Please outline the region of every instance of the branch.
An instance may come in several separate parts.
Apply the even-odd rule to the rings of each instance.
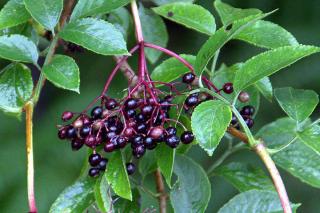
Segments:
[[[154,174],[155,174],[156,183],[157,191],[159,195],[158,200],[159,198],[159,203],[160,213],[166,213],[167,204],[166,203],[167,196],[165,190],[163,179],[161,173],[159,169],[157,169]]]
[[[120,69],[125,78],[129,81],[129,86],[135,86],[138,80],[138,77],[127,62],[125,61],[120,67]],[[114,60],[118,63],[122,60],[123,56],[113,56]]]

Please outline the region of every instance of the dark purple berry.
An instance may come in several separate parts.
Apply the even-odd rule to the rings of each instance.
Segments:
[[[90,126],[83,126],[80,130],[80,135],[81,137],[85,137],[89,135],[91,129]]]
[[[241,115],[246,116],[250,116],[254,115],[255,111],[255,108],[253,106],[249,105],[245,106],[244,106],[240,112]]]
[[[113,152],[116,148],[114,144],[112,143],[106,143],[104,147],[104,151],[107,152]]]
[[[108,159],[104,158],[102,158],[97,167],[100,171],[104,171],[106,168],[107,162],[108,164]]]
[[[64,126],[65,127],[60,128],[58,132],[58,136],[60,140],[61,139],[62,140],[67,138],[67,133],[68,127]]]
[[[96,153],[95,154],[91,154],[89,157],[88,163],[89,162],[91,166],[97,166],[101,160],[102,158],[100,154]]]
[[[80,149],[83,145],[84,144],[83,141],[77,138],[75,140],[74,138],[71,142],[71,147],[73,151],[76,151]]]
[[[149,136],[153,139],[157,139],[161,137],[161,135],[162,137],[164,133],[164,129],[161,127],[154,127],[150,129]]]
[[[91,116],[95,119],[98,119],[102,117],[103,110],[102,107],[96,106],[98,107],[93,108],[91,112]]]
[[[186,131],[182,133],[181,138],[181,142],[184,144],[189,144],[194,140],[194,136],[192,132],[190,131]]]
[[[169,147],[174,148],[176,148],[179,144],[180,140],[179,137],[178,137],[175,135],[170,135],[172,136],[168,136],[166,139],[166,143]]]
[[[135,171],[136,168],[134,164],[132,163],[127,163],[126,166],[126,168],[128,175],[132,175]]]
[[[185,105],[188,107],[193,107],[197,105],[199,101],[198,99],[198,95],[192,95],[194,94],[190,95],[187,97],[185,101]]]
[[[116,133],[114,132],[109,132],[106,134],[106,138],[108,142],[109,141],[114,137],[116,136]]]
[[[170,118],[169,117],[168,113],[159,113],[155,120],[154,125],[156,125],[157,126],[162,124],[166,118]]]
[[[90,168],[88,172],[89,176],[94,177],[95,177],[99,176],[100,170],[97,168]]]
[[[226,94],[230,94],[233,93],[233,84],[229,82],[224,84],[222,89]]]
[[[140,145],[136,147],[133,148],[132,152],[133,156],[136,156],[134,157],[139,158],[143,156],[144,155],[146,150],[145,151],[145,147],[142,143],[142,145]]]
[[[65,113],[64,111],[61,117],[62,121],[67,121],[71,119],[72,119],[73,115],[73,113],[69,111],[65,111]]]
[[[177,131],[178,130],[174,127],[168,127],[166,130],[166,132],[168,136],[171,135],[176,135]]]
[[[111,98],[112,99],[108,99],[105,103],[105,105],[106,109],[111,110],[115,109],[116,108],[118,104],[116,100]]]
[[[124,138],[126,137],[119,135],[121,136],[118,136],[116,140],[117,140],[116,143],[117,141],[117,146],[120,148],[124,148],[126,145],[128,140],[126,139],[128,138]]]
[[[252,128],[254,125],[254,120],[252,118],[248,117],[246,118],[244,118],[245,123],[247,124],[248,128]]]
[[[150,150],[154,149],[157,145],[156,141],[155,141],[150,137],[146,137],[144,141],[144,144],[146,148]]]
[[[146,133],[148,128],[146,124],[142,123],[140,124],[138,124],[136,128],[137,132],[140,133]]]
[[[236,125],[238,122],[237,118],[234,114],[233,116],[232,114],[231,125]]]
[[[69,126],[69,128],[67,130],[66,137],[70,139],[75,138],[77,136],[77,132],[75,128],[73,126]]]
[[[193,73],[189,72],[189,73],[184,74],[182,78],[182,82],[187,84],[191,84],[194,80],[195,79],[195,75]]]
[[[148,117],[149,116],[152,114],[153,110],[153,106],[151,105],[147,105],[143,106],[141,110],[141,114]]]
[[[137,99],[130,98],[126,100],[124,104],[126,109],[134,109],[138,107],[138,103]]]
[[[91,119],[87,116],[86,115],[82,115],[81,118],[81,119],[83,123],[83,125],[88,125],[88,126],[92,123]]]
[[[136,116],[136,111],[133,109],[127,109],[129,110],[125,111],[125,116],[128,118],[132,118]]]
[[[131,145],[133,148],[139,146],[143,144],[143,139],[144,139],[142,135],[138,134],[136,135],[132,138],[131,139]]]
[[[141,123],[145,122],[146,121],[146,117],[142,114],[140,113],[136,115],[135,118],[136,122]]]
[[[124,135],[129,138],[131,138],[135,133],[134,128],[130,127],[127,127],[124,131]]]
[[[94,147],[96,144],[96,139],[94,135],[88,135],[85,139],[85,144],[89,147]]]

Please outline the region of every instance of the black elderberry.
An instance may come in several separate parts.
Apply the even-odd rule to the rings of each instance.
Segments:
[[[89,147],[94,147],[96,144],[96,139],[94,135],[88,135],[85,139],[85,144]]]
[[[152,114],[153,110],[153,106],[151,105],[146,105],[142,107],[141,110],[141,114],[148,117],[149,116]]]
[[[199,101],[198,99],[198,95],[196,94],[192,94],[188,96],[185,101],[185,105],[188,107],[193,107],[197,105]]]
[[[170,103],[171,104],[170,102],[166,100],[162,100],[161,102],[160,100],[161,108],[161,109],[165,111],[169,111],[171,107]]]
[[[77,132],[75,128],[73,126],[69,126],[69,128],[67,130],[66,137],[70,139],[75,138],[77,136]]]
[[[142,123],[140,124],[138,124],[136,128],[137,132],[140,133],[146,133],[147,132],[147,128],[148,128],[146,124]]]
[[[146,148],[150,150],[154,149],[157,145],[156,141],[155,141],[150,137],[146,137],[144,141],[144,144]]]
[[[138,107],[138,103],[137,99],[130,98],[126,100],[124,104],[126,109],[134,109]]]
[[[247,124],[248,128],[252,128],[254,125],[254,120],[252,118],[248,117],[244,118],[245,123]]]
[[[107,152],[113,152],[116,148],[116,147],[113,143],[109,142],[110,143],[106,143],[104,147],[104,151]]]
[[[97,166],[100,162],[102,158],[100,154],[96,153],[95,154],[91,154],[89,157],[89,160],[88,160],[91,166]]]
[[[111,110],[115,109],[116,108],[118,104],[116,100],[111,98],[112,99],[108,99],[105,103],[105,105],[106,109]]]
[[[255,112],[255,108],[253,106],[249,105],[245,106],[244,106],[240,112],[241,115],[246,116],[252,116]]]
[[[58,132],[58,136],[60,140],[61,139],[62,140],[67,138],[67,133],[68,127],[63,126],[65,127],[60,128]]]
[[[230,125],[236,125],[238,122],[237,118],[233,113],[232,118],[230,123],[232,124]]]
[[[140,134],[138,134],[134,136],[133,137],[131,140],[131,146],[134,147],[132,148],[137,147],[143,144],[143,139],[144,139],[142,135]]]
[[[108,159],[104,158],[103,157],[97,166],[98,169],[102,171],[104,171],[106,168],[107,162],[108,164]]]
[[[195,75],[193,73],[189,72],[189,73],[184,74],[182,78],[182,82],[187,84],[191,84],[194,80],[195,79]]]
[[[61,117],[62,121],[67,121],[71,119],[72,119],[73,115],[73,113],[69,111],[65,111],[65,113],[64,111]]]
[[[171,135],[176,135],[177,131],[178,130],[174,127],[168,127],[166,130],[166,132],[168,136]]]
[[[142,143],[142,145],[137,146],[133,148],[132,152],[133,156],[136,156],[134,157],[138,158],[142,157],[145,153],[146,149],[145,151],[145,147]]]
[[[128,118],[132,118],[136,116],[136,111],[133,109],[129,109],[124,112],[126,117]]]
[[[98,119],[102,117],[103,110],[102,107],[96,106],[96,107],[92,109],[91,114],[91,115],[94,119]]]
[[[97,168],[90,168],[88,172],[89,176],[94,177],[95,177],[99,176],[100,170]]]
[[[134,128],[130,127],[127,127],[124,131],[124,135],[129,138],[131,138],[135,133]]]
[[[126,146],[127,142],[127,138],[125,138],[125,137],[120,135],[120,136],[117,137],[116,142],[118,147],[120,148],[124,148]]]
[[[114,125],[115,126],[110,126],[109,125],[108,130],[112,132],[117,132],[118,131],[118,127]]]
[[[139,123],[142,123],[146,121],[146,117],[142,114],[140,113],[135,116],[135,121]]]
[[[85,137],[89,135],[91,129],[90,126],[83,126],[80,130],[80,135],[81,137]]]
[[[157,139],[158,139],[164,135],[164,129],[161,127],[154,127],[150,129],[149,135],[151,138],[156,140]]]
[[[115,138],[116,134],[115,132],[107,132],[106,137],[107,141],[110,141],[114,136]]]
[[[126,166],[126,168],[128,175],[131,175],[135,172],[136,168],[134,164],[132,163],[127,163]]]
[[[154,123],[156,126],[161,125],[163,121],[167,118],[169,118],[169,114],[165,112],[166,113],[159,113],[154,122]]]
[[[76,151],[80,149],[81,147],[82,149],[83,143],[84,145],[83,141],[77,138],[75,140],[74,138],[71,142],[71,147],[73,151]]]
[[[181,138],[181,142],[184,144],[188,144],[192,143],[193,139],[194,141],[194,136],[192,132],[190,131],[186,131],[182,133]]]
[[[82,115],[81,118],[81,119],[83,123],[83,125],[88,125],[88,126],[92,123],[91,119],[87,116],[86,115]]]
[[[230,94],[233,93],[233,84],[229,82],[227,84],[226,82],[223,86],[223,90],[226,94]]]
[[[174,148],[176,148],[179,144],[180,140],[179,137],[178,137],[175,135],[171,135],[166,138],[166,143],[169,147]]]

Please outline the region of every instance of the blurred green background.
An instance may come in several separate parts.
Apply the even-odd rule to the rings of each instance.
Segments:
[[[84,150],[77,152],[72,152],[68,144],[58,140],[56,126],[60,121],[60,115],[64,110],[81,111],[102,89],[104,82],[114,63],[110,57],[102,57],[87,51],[85,53],[74,55],[81,69],[81,95],[58,89],[47,83],[42,93],[39,104],[36,109],[34,131],[35,167],[35,183],[37,203],[39,212],[47,212],[51,204],[62,190],[77,178],[85,154]],[[24,122],[0,113],[0,138],[1,142],[0,157],[0,212],[7,213],[27,212],[26,165]],[[224,0],[234,6],[243,8],[255,7],[267,12],[279,7],[277,12],[267,19],[284,27],[294,35],[300,43],[307,44],[320,45],[320,12],[320,6],[319,1],[309,0]],[[274,87],[291,86],[297,88],[312,89],[320,94],[320,65],[319,54],[307,58],[271,77]],[[291,201],[297,203],[303,203],[298,212],[309,213],[316,213],[320,211],[320,190],[308,186],[281,170]],[[166,22],[170,36],[169,47],[179,53],[195,54],[207,37],[172,23]],[[223,61],[229,65],[244,60],[257,53],[261,50],[240,42],[231,42],[223,48],[219,62]],[[237,193],[233,187],[220,178],[211,178],[212,188],[212,196],[207,212],[216,212],[223,204]],[[269,103],[262,99],[260,111],[257,117],[257,123],[255,130],[267,123],[285,115],[276,103]],[[198,148],[195,148],[188,154],[206,168],[216,159],[224,148],[222,144],[213,158],[207,157],[206,153]],[[259,159],[247,150],[231,156],[227,161],[247,161],[252,163],[261,164]],[[118,76],[114,83],[111,93],[115,94],[123,89],[125,85],[122,76]],[[216,16],[212,6],[212,0],[199,0],[198,4],[210,9]],[[319,107],[313,116],[320,117]],[[131,33],[129,45],[132,46],[133,34]],[[1,68],[5,66],[7,62],[1,60]],[[0,1],[2,6],[5,1]],[[219,24],[219,18],[215,19]]]

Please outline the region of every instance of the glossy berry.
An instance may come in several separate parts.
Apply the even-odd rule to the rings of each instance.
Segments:
[[[136,111],[133,109],[127,109],[129,110],[125,111],[125,116],[128,118],[132,118],[136,116]]]
[[[124,138],[126,137],[119,135],[121,136],[117,137],[116,142],[118,147],[120,148],[124,148],[126,146],[127,142],[127,138]]]
[[[252,118],[248,117],[246,118],[244,118],[245,123],[247,124],[248,128],[252,128],[254,125],[254,120]]]
[[[233,84],[229,82],[224,84],[222,89],[226,94],[230,94],[233,93],[234,88],[233,90]]]
[[[168,113],[159,113],[154,122],[155,125],[157,126],[162,124],[166,118],[170,118],[169,117]]]
[[[164,129],[161,127],[154,127],[150,129],[149,136],[153,139],[157,139],[161,137],[161,135],[162,137],[164,133]]]
[[[124,131],[124,135],[129,138],[131,138],[135,133],[134,128],[130,127],[127,127]]]
[[[84,115],[80,117],[82,118],[81,119],[83,123],[83,125],[88,125],[89,126],[92,122],[90,118],[88,116]]]
[[[141,114],[148,117],[149,116],[152,114],[153,110],[153,106],[151,105],[147,105],[143,106],[141,110]]]
[[[138,133],[146,133],[147,131],[147,125],[143,123],[142,123],[138,125],[137,125],[136,129]]]
[[[116,136],[116,133],[114,132],[109,132],[106,134],[106,138],[108,142],[109,141],[114,137]]]
[[[89,176],[94,177],[95,177],[99,176],[100,170],[97,168],[90,168],[88,172]]]
[[[102,117],[103,109],[101,107],[97,106],[98,107],[93,108],[91,112],[91,116],[95,119],[98,119]]]
[[[166,130],[167,135],[176,135],[177,131],[178,130],[174,127],[168,127]]]
[[[143,143],[143,139],[144,139],[142,135],[140,134],[138,134],[134,136],[131,140],[131,145],[132,147],[136,147],[142,145]]]
[[[140,113],[136,115],[135,118],[136,122],[141,123],[145,122],[146,121],[146,117],[142,114]]]
[[[144,141],[144,144],[146,148],[150,150],[154,149],[157,145],[156,141],[155,141],[150,137],[146,137]]]
[[[244,91],[240,92],[239,97],[238,95],[238,100],[243,103],[248,102],[250,99],[250,95],[246,92],[242,92]]]
[[[82,140],[78,139],[73,139],[71,142],[71,147],[73,151],[76,151],[80,149],[81,147],[82,149],[83,144],[84,144]]]
[[[192,143],[193,139],[194,141],[194,136],[192,132],[190,131],[186,131],[184,132],[183,132],[180,138],[181,138],[181,142],[184,144],[188,144]]]
[[[59,139],[61,139],[62,140],[67,138],[67,129],[69,128],[65,127],[63,127],[59,129],[58,134]]]
[[[132,152],[133,156],[136,156],[134,157],[138,158],[142,157],[145,153],[146,149],[145,151],[145,147],[142,143],[142,145],[137,146],[133,148]]]
[[[134,109],[138,107],[138,101],[136,99],[130,98],[129,99],[128,98],[124,104],[126,109]]]
[[[77,132],[75,128],[72,126],[71,126],[67,129],[66,136],[67,138],[71,139],[76,137],[77,136]]]
[[[180,139],[175,135],[170,135],[172,136],[168,136],[166,139],[166,143],[169,147],[174,148],[175,148],[179,145]]]
[[[232,118],[230,123],[232,124],[230,125],[236,125],[238,122],[237,117],[234,115],[232,115]]]
[[[244,106],[240,112],[241,115],[246,116],[252,116],[255,112],[255,108],[253,106],[249,105],[245,106]]]
[[[90,126],[83,126],[80,130],[80,135],[81,137],[85,137],[89,135],[91,129]]]
[[[118,104],[116,100],[111,98],[112,99],[108,99],[105,103],[105,105],[106,109],[111,110],[115,109],[116,108]]]
[[[72,126],[78,129],[82,127],[83,125],[83,120],[80,118],[76,119],[72,124]]]
[[[171,103],[170,102],[166,100],[162,100],[161,102],[160,100],[161,108],[161,109],[165,111],[169,111],[171,107]]]
[[[96,144],[96,140],[95,136],[91,135],[88,135],[85,139],[85,144],[89,147],[94,147]]]
[[[65,111],[65,113],[64,111],[61,117],[62,121],[67,121],[71,119],[72,119],[73,115],[73,113],[69,111]]]
[[[100,162],[102,158],[100,154],[96,153],[95,154],[91,154],[89,157],[89,160],[88,160],[91,166],[97,166]]]
[[[186,106],[189,107],[193,107],[197,105],[199,100],[198,101],[198,96],[196,95],[192,95],[194,94],[190,95],[186,98],[185,103]]]
[[[102,171],[104,171],[106,168],[107,162],[108,164],[108,159],[104,158],[103,157],[97,166],[98,169]]]
[[[116,148],[114,144],[112,143],[106,143],[104,147],[104,151],[107,152],[113,152]]]
[[[127,163],[126,166],[126,168],[128,175],[131,175],[135,172],[136,168],[134,164],[132,163]]]
[[[194,74],[190,72],[191,73],[187,73],[183,75],[182,80],[183,83],[190,84],[194,81],[195,77],[195,75]]]

